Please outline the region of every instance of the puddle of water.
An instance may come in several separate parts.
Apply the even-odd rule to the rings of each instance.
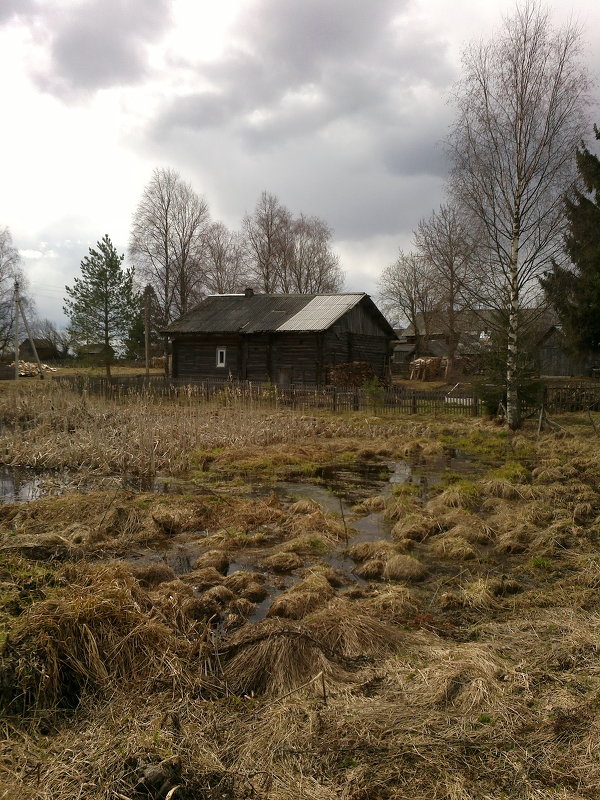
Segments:
[[[7,467],[0,468],[0,503],[4,504],[11,503],[21,503],[33,501],[39,499],[42,493],[40,486],[40,476],[27,470],[19,470]]]
[[[366,582],[354,574],[356,563],[347,554],[348,545],[362,541],[373,541],[389,538],[391,526],[380,511],[354,519],[351,509],[354,503],[375,492],[389,497],[395,485],[411,483],[418,486],[424,500],[448,471],[469,475],[475,472],[478,465],[459,453],[448,453],[443,456],[401,460],[392,462],[333,465],[321,468],[318,473],[319,483],[294,481],[285,481],[273,486],[255,486],[250,496],[260,497],[274,493],[287,503],[302,499],[315,500],[326,512],[343,515],[348,527],[348,540],[321,558],[324,563],[346,575],[349,580],[362,585]],[[206,490],[193,482],[161,476],[151,479],[132,476],[120,477],[81,476],[76,473],[41,473],[5,467],[0,469],[0,503],[21,503],[38,499],[43,496],[73,491],[85,492],[106,488],[120,488],[142,492],[203,494]],[[139,550],[125,558],[132,563],[167,563],[178,576],[191,572],[194,563],[204,550],[201,542],[178,542],[170,540],[163,547]],[[265,618],[275,598],[300,580],[300,576],[293,573],[288,575],[264,573],[269,596],[257,604],[249,619],[254,622]],[[228,565],[228,576],[240,570],[257,571],[256,560],[262,553],[250,553]]]
[[[383,512],[377,512],[354,520],[350,522],[350,526],[356,533],[349,538],[353,542],[376,541],[382,539],[387,538],[391,530],[391,526],[384,518]]]
[[[150,549],[138,550],[120,558],[124,561],[136,565],[159,563],[164,563],[171,567],[177,575],[184,575],[192,571],[194,562],[204,552],[204,548],[198,542],[190,543],[175,543],[167,542]]]
[[[193,482],[175,479],[167,476],[159,476],[151,478],[136,476],[99,476],[66,471],[50,471],[36,472],[32,470],[4,466],[0,468],[0,504],[31,502],[47,496],[55,496],[74,491],[82,493],[105,490],[112,490],[120,488],[136,492],[175,493],[203,493],[203,489]]]

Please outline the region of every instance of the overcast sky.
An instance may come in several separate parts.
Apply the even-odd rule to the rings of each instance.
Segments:
[[[335,246],[347,275],[346,290],[375,293],[379,271],[393,261],[399,247],[409,248],[412,228],[444,200],[445,159],[443,141],[453,114],[448,95],[460,74],[460,52],[468,41],[491,36],[515,4],[501,0],[0,0],[0,63],[1,153],[0,226],[7,225],[19,250],[40,315],[63,325],[62,304],[65,283],[71,283],[88,248],[107,232],[121,253],[126,251],[131,216],[155,167],[174,167],[208,202],[212,218],[235,228],[266,188],[294,212],[321,216],[335,231]],[[596,81],[600,73],[600,4],[597,0],[553,1],[548,4],[557,25],[573,18],[582,27],[589,70]]]

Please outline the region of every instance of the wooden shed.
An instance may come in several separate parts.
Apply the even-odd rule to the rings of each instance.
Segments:
[[[56,346],[51,340],[43,338],[34,338],[33,341],[37,354],[41,361],[46,361],[59,359],[60,355]],[[27,338],[19,345],[19,358],[26,361],[33,361],[35,357],[31,340]]]
[[[171,342],[170,370],[172,378],[195,380],[211,378],[227,378],[265,382],[270,381],[284,387],[293,384],[324,384],[328,382],[328,370],[333,365],[356,361],[369,361],[378,377],[386,377],[389,366],[390,342],[397,339],[393,329],[368,295],[364,293],[330,294],[255,294],[249,289],[245,294],[209,296],[191,311],[162,331]]]

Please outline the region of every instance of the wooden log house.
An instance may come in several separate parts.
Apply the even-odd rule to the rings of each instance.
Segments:
[[[163,330],[170,343],[170,374],[173,379],[194,380],[222,378],[275,383],[284,388],[294,384],[327,384],[329,367],[337,364],[363,360],[371,364],[379,377],[387,377],[389,366],[390,343],[397,338],[393,329],[368,295],[364,293],[328,294],[259,294],[247,289],[244,294],[209,296],[193,309]]]

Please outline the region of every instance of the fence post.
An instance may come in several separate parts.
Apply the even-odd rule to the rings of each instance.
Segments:
[[[337,412],[337,395],[336,388],[334,385],[332,392],[332,408],[333,412]]]
[[[472,416],[477,417],[478,415],[478,404],[479,400],[477,396],[473,396],[472,411]]]
[[[416,394],[414,390],[412,390],[411,393],[411,413],[416,414],[418,410]]]

